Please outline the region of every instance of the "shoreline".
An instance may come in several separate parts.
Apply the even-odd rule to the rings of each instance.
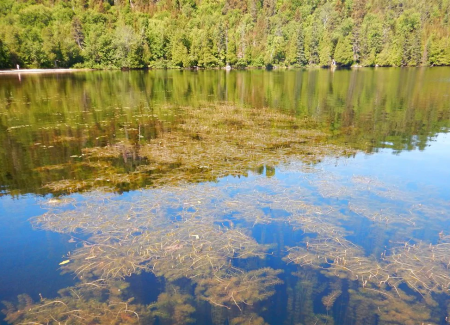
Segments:
[[[20,69],[0,70],[0,75],[10,75],[33,74],[38,74],[71,73],[76,72],[99,71],[130,71],[134,70],[141,71],[172,70],[187,71],[201,71],[214,70],[221,71],[219,70],[230,72],[228,71],[264,70],[268,71],[281,70],[317,70],[321,69],[334,71],[337,70],[349,70],[369,68],[375,69],[382,68],[432,68],[436,66],[419,66],[404,67],[382,66],[375,67],[367,66],[336,67],[320,67],[316,66],[300,67],[293,67],[275,66],[270,69],[268,69],[261,67],[253,67],[235,68],[227,69],[223,67],[207,68],[183,68],[179,69],[161,68],[149,68],[127,69],[103,69],[81,68],[71,69],[73,68],[31,69]],[[444,66],[438,66],[436,67],[446,67]]]
[[[22,69],[16,70],[18,69],[12,70],[0,70],[0,75],[8,75],[27,74],[31,74],[52,73],[69,73],[76,72],[89,71],[93,71],[93,69],[78,69],[62,68],[60,69]]]

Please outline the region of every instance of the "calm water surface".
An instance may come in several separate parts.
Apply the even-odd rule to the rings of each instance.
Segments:
[[[450,324],[450,146],[450,68],[423,69],[383,69],[292,71],[207,71],[93,72],[53,75],[0,76],[0,300],[4,301],[4,323],[148,324]]]

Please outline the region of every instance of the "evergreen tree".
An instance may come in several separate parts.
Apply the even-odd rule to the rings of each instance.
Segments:
[[[187,45],[188,43],[185,37],[181,34],[182,35],[175,35],[171,43],[172,45],[172,54],[171,52],[172,59],[172,63],[174,66],[183,67],[188,67],[191,65],[190,64]]]
[[[314,23],[312,27],[310,43],[309,49],[310,47],[310,55],[309,64],[311,65],[315,65],[319,64],[320,60],[319,51],[319,42],[320,38],[319,29],[317,23]]]
[[[412,10],[408,10],[401,15],[397,21],[398,39],[399,46],[401,47],[401,65],[405,66],[408,65],[416,65],[420,64],[421,52],[421,44],[420,37],[421,23],[420,14]]]
[[[320,49],[319,51],[320,55],[320,66],[325,67],[329,67],[331,64],[331,57],[332,45],[331,40],[327,32],[325,32],[321,41],[319,45]]]
[[[334,59],[337,65],[344,66],[351,66],[353,62],[353,54],[352,47],[350,39],[350,35],[346,37],[341,37],[338,42],[334,53]]]
[[[7,48],[0,39],[0,68],[3,69],[11,67],[10,56],[9,51]]]
[[[448,38],[441,38],[435,37],[430,39],[429,53],[428,60],[429,64],[433,66],[450,65],[450,42]]]
[[[297,38],[297,43],[296,50],[297,48],[296,55],[296,63],[300,66],[305,66],[308,64],[305,52],[304,38],[303,29],[302,27],[298,29]]]

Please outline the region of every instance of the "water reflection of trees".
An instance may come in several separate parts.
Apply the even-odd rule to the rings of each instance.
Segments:
[[[104,130],[97,130],[98,125],[87,126],[88,135],[83,131],[75,141],[61,141],[48,136],[45,142],[25,144],[31,150],[16,154],[42,155],[49,160],[43,161],[31,160],[38,165],[19,176],[17,168],[22,169],[29,166],[10,166],[12,179],[25,177],[27,172],[29,179],[39,183],[39,192],[66,193],[83,191],[97,187],[110,187],[118,192],[149,186],[158,186],[169,183],[196,182],[215,180],[226,175],[245,175],[249,168],[253,168],[265,163],[275,165],[282,161],[295,158],[311,163],[319,161],[328,155],[339,156],[353,154],[354,150],[342,145],[333,145],[326,142],[330,135],[311,119],[301,119],[273,109],[236,107],[224,104],[206,105],[198,107],[166,108],[169,112],[177,112],[172,120],[162,117],[137,113],[133,114],[126,113],[124,119],[132,122],[121,122],[120,118],[105,122]],[[70,129],[77,126],[66,125],[61,127]]]
[[[155,147],[148,154],[157,157],[166,152],[168,159],[177,161],[182,152],[172,150],[188,137],[186,149],[196,153],[201,145],[210,146],[209,137],[203,141],[195,132],[171,135],[174,126],[180,131],[179,124],[186,116],[178,107],[215,107],[218,101],[224,101],[231,107],[250,105],[258,114],[244,117],[265,119],[268,110],[259,110],[265,107],[280,109],[288,116],[295,116],[318,122],[316,130],[326,131],[328,142],[342,144],[371,151],[381,147],[389,147],[399,151],[425,147],[431,136],[448,129],[449,111],[441,96],[446,94],[448,84],[435,81],[446,79],[446,69],[421,70],[362,70],[329,72],[324,70],[310,71],[266,72],[262,71],[225,73],[213,71],[204,71],[197,73],[173,71],[135,72],[125,73],[111,72],[68,75],[41,79],[37,76],[27,76],[19,87],[11,80],[2,80],[2,92],[0,99],[0,166],[4,172],[0,174],[0,183],[8,191],[47,193],[61,189],[67,192],[81,191],[88,188],[110,185],[118,191],[134,189],[153,183],[163,169],[160,165],[147,167],[146,155],[140,156],[138,148]],[[209,123],[205,126],[221,132],[220,145],[225,144],[222,138],[248,130],[249,122],[229,114],[221,119],[221,123]],[[269,136],[277,124],[270,126],[258,125],[257,135]],[[207,170],[197,170],[197,180],[205,180],[216,175]],[[231,154],[246,149],[228,142],[226,148],[232,148]],[[214,147],[200,152],[209,155],[218,154]],[[295,136],[296,132],[287,129],[279,136]],[[409,87],[397,87],[407,79]],[[180,167],[175,164],[165,164],[164,168]],[[200,114],[200,124],[209,118]],[[110,149],[95,153],[97,147]],[[144,166],[140,173],[135,173],[138,166]],[[229,134],[222,132],[224,128],[230,128]],[[159,141],[151,141],[157,138],[163,143],[157,148]],[[161,145],[171,145],[166,151]],[[199,177],[200,172],[209,174]],[[82,155],[90,155],[94,160]]]

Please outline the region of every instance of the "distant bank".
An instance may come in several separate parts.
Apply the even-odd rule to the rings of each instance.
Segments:
[[[93,69],[18,69],[20,70],[15,69],[13,70],[0,70],[0,74],[4,75],[5,74],[29,74],[50,73],[67,73],[83,71],[89,71]]]

